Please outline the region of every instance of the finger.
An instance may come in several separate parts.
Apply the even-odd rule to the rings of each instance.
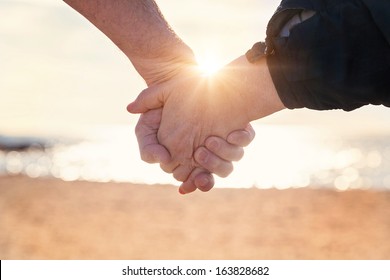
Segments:
[[[170,156],[168,151],[166,150],[164,146],[157,144],[149,144],[140,149],[140,155],[142,160],[148,163],[158,163],[166,161],[169,161]]]
[[[173,173],[180,165],[176,162],[172,160],[169,162],[165,162],[160,164],[160,167],[164,172],[169,173]]]
[[[160,85],[158,86],[152,86],[142,91],[138,96],[135,101],[134,101],[127,106],[127,111],[134,114],[139,113],[144,113],[148,111],[148,110],[160,108],[163,106],[164,102],[164,86]]]
[[[201,168],[195,168],[192,172],[187,180],[179,187],[179,191],[181,194],[185,194],[190,193],[198,189],[205,192],[210,190],[214,185],[214,179],[212,175],[206,171]]]
[[[204,192],[206,192],[212,189],[214,185],[214,180],[213,175],[207,172],[201,172],[195,176],[194,182],[196,187],[200,190]]]
[[[255,136],[255,132],[253,128],[249,123],[248,126],[243,130],[237,130],[230,133],[227,138],[227,142],[231,144],[236,145],[242,147],[244,147],[250,144],[253,140]]]
[[[212,137],[207,138],[205,142],[205,144],[206,148],[220,158],[225,160],[228,161],[236,161],[240,160],[243,157],[244,153],[244,149],[240,146],[230,144],[225,140],[222,138],[214,136],[210,136]]]
[[[145,162],[152,163],[166,163],[171,162],[171,157],[169,152],[164,146],[160,145],[158,141],[157,134],[161,119],[162,109],[158,109],[149,111],[141,115],[135,129],[135,133],[136,135],[141,157]]]
[[[214,154],[209,151],[204,147],[200,147],[194,152],[194,157],[197,163],[205,169],[212,173],[213,173],[221,177],[227,177],[233,170],[233,166],[231,162],[223,160]]]
[[[180,165],[175,169],[174,169],[173,173],[173,177],[177,180],[181,182],[182,182],[186,181],[193,170],[194,168],[190,166],[186,165]]]

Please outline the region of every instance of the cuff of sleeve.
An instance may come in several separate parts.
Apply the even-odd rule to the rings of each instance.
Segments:
[[[283,73],[282,68],[281,70],[283,64],[279,62],[277,57],[273,55],[269,55],[271,56],[267,56],[267,63],[270,74],[280,99],[286,108],[291,109],[303,108],[304,107],[301,102],[297,100],[296,96],[293,92],[293,88],[290,85]]]

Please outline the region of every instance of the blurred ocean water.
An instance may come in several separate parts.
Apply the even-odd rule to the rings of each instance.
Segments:
[[[390,134],[366,137],[342,137],[325,133],[312,128],[302,127],[254,124],[258,136],[246,150],[246,154],[242,160],[235,164],[235,171],[227,178],[217,178],[215,187],[228,187],[243,188],[254,187],[263,188],[320,187],[330,187],[340,190],[373,188],[390,189]],[[117,126],[96,131],[89,139],[80,140],[20,138],[0,138],[0,175],[7,175],[23,174],[33,178],[38,177],[53,177],[65,180],[111,181],[156,184],[178,184],[172,177],[159,169],[158,165],[151,165],[140,161],[137,144],[133,131],[133,127]]]

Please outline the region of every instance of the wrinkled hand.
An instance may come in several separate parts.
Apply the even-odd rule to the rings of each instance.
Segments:
[[[212,136],[206,139],[205,146],[197,149],[194,155],[194,160],[203,168],[194,168],[189,176],[178,189],[183,194],[192,192],[197,189],[204,191],[210,190],[214,184],[213,176],[209,173],[214,173],[220,176],[227,176],[233,169],[231,161],[239,160],[244,155],[243,147],[246,146],[253,140],[255,133],[252,127],[249,124],[245,129],[231,132],[225,140],[219,137]],[[161,166],[170,165],[171,157],[167,149],[158,142],[157,135],[161,120],[162,109],[155,109],[142,114],[136,127],[136,134],[142,159],[149,163],[160,163]],[[175,171],[173,171],[175,177]]]
[[[214,185],[214,180],[212,172],[224,178],[231,173],[233,169],[232,161],[240,160],[244,152],[243,147],[247,145],[253,140],[255,133],[250,124],[246,129],[232,132],[227,140],[219,137],[210,137],[204,147],[200,147],[194,155],[194,159],[200,167],[185,170],[179,169],[171,171],[169,167],[173,164],[170,154],[158,141],[157,133],[160,125],[161,117],[161,113],[154,112],[152,110],[142,114],[136,128],[136,133],[138,140],[141,156],[144,161],[151,163],[160,163],[162,169],[173,174],[173,176],[183,182],[179,189],[182,194],[191,192],[197,189],[204,191],[210,190]],[[187,73],[187,69],[194,69],[196,66],[195,59],[192,52],[188,49],[184,49],[185,51],[180,52],[176,51],[153,59],[133,58],[133,64],[149,86],[155,86],[164,82],[175,79],[183,73]]]
[[[244,96],[247,88],[245,79],[248,73],[248,69],[232,64],[213,78],[204,77],[194,71],[188,71],[179,77],[157,86],[153,86],[143,91],[134,102],[128,106],[128,110],[133,113],[144,113],[149,110],[159,108],[163,106],[162,117],[158,134],[158,142],[168,148],[172,160],[168,163],[164,162],[160,166],[167,172],[173,172],[176,179],[184,182],[190,172],[199,165],[193,157],[195,149],[205,145],[205,141],[208,136],[213,135],[226,139],[229,133],[236,130],[243,130],[251,120],[251,105]],[[243,60],[239,59],[238,64],[242,64]],[[248,64],[245,59],[244,64]]]

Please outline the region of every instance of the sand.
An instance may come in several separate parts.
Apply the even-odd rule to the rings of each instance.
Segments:
[[[175,187],[158,185],[150,186],[125,183],[66,182],[54,179],[32,179],[20,176],[0,177],[0,259],[390,259],[390,191],[355,190],[340,192],[334,190],[309,188],[281,190],[239,189],[215,189],[207,193],[196,193],[185,196],[179,195]]]

